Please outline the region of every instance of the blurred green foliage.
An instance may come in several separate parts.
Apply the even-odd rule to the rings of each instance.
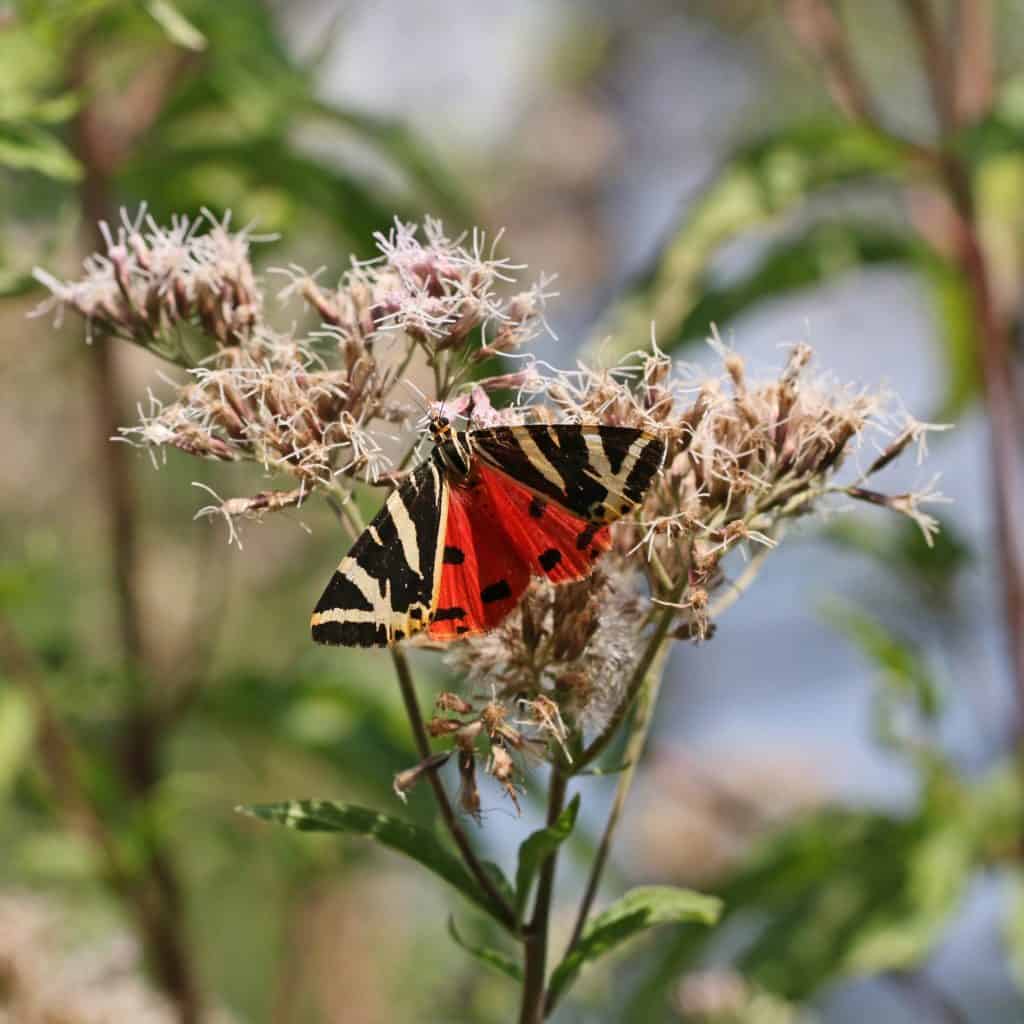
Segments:
[[[202,614],[182,625],[168,665],[128,664],[115,650],[104,538],[78,509],[73,480],[53,497],[54,522],[40,524],[38,507],[17,508],[0,523],[0,615],[10,623],[16,651],[5,650],[0,706],[0,881],[42,887],[109,914],[112,865],[68,823],[39,751],[46,724],[21,675],[35,679],[73,740],[82,787],[106,824],[117,863],[131,885],[147,876],[165,846],[180,863],[190,928],[207,986],[245,1020],[269,1020],[279,978],[289,970],[289,922],[326,885],[346,886],[372,854],[370,843],[306,842],[235,816],[233,803],[253,803],[257,814],[299,828],[359,834],[419,860],[479,904],[476,886],[437,837],[432,806],[417,790],[399,821],[362,807],[394,806],[390,779],[415,760],[397,695],[379,661],[306,651],[302,631],[280,630],[281,609],[310,606],[309,582],[336,560],[338,544],[326,515],[301,548],[268,526],[263,569],[232,583],[223,560],[184,527],[194,509],[192,478],[217,486],[221,470],[172,463],[147,479],[138,510],[147,546],[170,551],[154,575],[184,550],[197,564],[200,587],[161,579],[152,589]],[[0,28],[0,292],[20,324],[33,266],[70,251],[84,222],[82,182],[89,171],[76,139],[76,120],[88,104],[107,114],[113,135],[106,174],[113,202],[132,211],[143,201],[158,221],[203,207],[299,239],[307,252],[366,255],[373,234],[398,215],[443,214],[460,225],[473,222],[473,204],[456,175],[406,124],[328,103],[318,92],[318,61],[293,58],[266,4],[243,1],[24,0]],[[726,954],[759,987],[787,1000],[810,1001],[838,979],[911,969],[927,959],[975,876],[998,871],[1007,877],[1004,935],[1009,966],[1024,991],[1024,795],[1021,772],[1010,757],[967,775],[936,738],[943,706],[930,652],[856,607],[833,605],[829,616],[876,674],[876,738],[916,779],[918,798],[902,813],[827,807],[764,841],[704,899],[675,889],[635,888],[593,921],[576,956],[556,968],[556,992],[569,985],[583,964],[657,923],[676,927],[622,973],[613,1018],[647,1023],[669,1017],[666,993],[686,969]],[[614,333],[624,351],[645,345],[654,319],[661,347],[673,352],[773,301],[873,267],[904,267],[920,277],[934,309],[936,356],[944,369],[943,417],[963,414],[979,396],[976,327],[963,276],[944,252],[899,214],[836,213],[841,197],[891,197],[916,182],[921,168],[915,151],[867,128],[815,115],[735,147],[597,334]],[[982,217],[998,240],[1000,226],[1019,224],[1024,185],[1024,78],[1005,82],[991,110],[949,142],[969,168]],[[975,554],[948,528],[929,550],[911,525],[883,529],[845,519],[826,530],[829,539],[888,568],[934,615],[955,614],[957,578]],[[407,993],[409,1020],[436,1009],[433,993],[455,989],[479,1020],[507,1020],[507,997],[492,1000],[476,969],[421,959],[422,1005]],[[191,695],[140,785],[131,785],[142,694]],[[521,910],[541,856],[563,842],[589,842],[573,802],[554,826],[534,832],[520,847],[515,886],[502,882]],[[500,950],[492,924],[474,913],[468,927],[451,919],[451,937],[472,956],[514,979],[519,963]],[[88,388],[87,352],[77,338],[55,334],[59,385],[69,391]],[[754,238],[760,245],[739,274],[722,267],[729,245]],[[273,803],[300,790],[346,798],[327,804]],[[1019,239],[1010,237],[1008,260],[1020,259]],[[707,929],[721,899],[723,926]]]

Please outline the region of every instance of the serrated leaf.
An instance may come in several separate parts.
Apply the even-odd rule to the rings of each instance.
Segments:
[[[456,927],[454,916],[448,916],[448,931],[452,938],[459,946],[476,959],[496,969],[513,980],[518,982],[522,980],[523,974],[522,968],[518,962],[497,950],[471,943],[460,935]]]
[[[576,946],[553,971],[549,984],[549,997],[553,1005],[571,985],[584,964],[596,960],[647,929],[667,924],[698,923],[711,926],[719,919],[722,901],[715,897],[669,886],[649,886],[632,889],[594,919],[586,928]]]
[[[69,182],[79,180],[82,172],[80,164],[63,144],[53,135],[38,126],[22,123],[0,122],[0,165],[19,170],[33,171],[54,179]]]
[[[239,812],[300,831],[342,833],[367,837],[414,860],[450,884],[487,913],[494,913],[491,904],[458,859],[451,853],[427,830],[370,809],[344,803],[319,800],[301,800],[269,804],[238,807]]]
[[[533,881],[540,866],[571,834],[575,826],[580,804],[580,795],[576,794],[559,816],[553,825],[535,831],[522,843],[519,849],[515,888],[515,908],[517,919],[521,917],[527,901]]]

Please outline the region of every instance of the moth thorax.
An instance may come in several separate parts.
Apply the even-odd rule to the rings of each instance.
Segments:
[[[449,473],[459,478],[465,478],[469,476],[471,471],[471,447],[467,432],[449,431],[443,439],[439,439],[435,452]]]

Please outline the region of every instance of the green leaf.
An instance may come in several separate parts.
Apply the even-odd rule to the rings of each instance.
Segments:
[[[146,6],[150,15],[162,28],[170,40],[179,46],[197,52],[205,49],[207,45],[206,37],[168,0],[149,0]]]
[[[493,913],[490,902],[456,857],[443,847],[433,834],[427,830],[369,809],[344,803],[319,800],[302,800],[263,805],[239,806],[239,812],[301,831],[347,833],[371,838],[391,849],[404,854],[439,876],[486,912]]]
[[[313,112],[360,136],[392,160],[397,168],[405,172],[426,198],[439,204],[444,212],[464,224],[471,224],[476,220],[473,209],[464,187],[446,166],[412,130],[401,121],[338,107],[315,100],[312,105]]]
[[[40,127],[24,123],[0,122],[0,164],[16,170],[33,171],[61,181],[78,181],[82,173],[80,164],[57,138]]]
[[[293,209],[304,209],[314,220],[327,221],[344,232],[357,255],[372,256],[374,232],[388,227],[394,215],[406,212],[399,200],[385,196],[376,186],[346,171],[295,151],[284,139],[265,137],[258,139],[169,148],[152,147],[128,168],[124,183],[129,190],[146,193],[155,217],[167,217],[175,210],[196,208],[205,205],[219,212],[232,207],[240,220],[257,219],[261,227],[276,229],[288,226]]]
[[[5,796],[19,773],[31,749],[35,733],[35,725],[32,709],[26,697],[9,685],[0,690],[0,798]]]
[[[515,909],[518,920],[524,911],[535,876],[542,862],[548,858],[571,834],[575,826],[580,804],[580,795],[577,793],[561,813],[553,825],[535,831],[522,843],[519,849],[515,888]]]
[[[554,970],[549,983],[550,998],[553,1004],[571,986],[583,965],[599,958],[647,929],[665,924],[698,923],[712,926],[720,917],[722,902],[714,897],[669,886],[649,886],[632,889],[592,921],[585,930],[576,946]]]
[[[905,234],[880,225],[864,222],[830,221],[815,225],[798,237],[771,246],[750,271],[726,286],[707,288],[682,321],[675,335],[665,336],[659,327],[659,345],[669,351],[688,341],[706,338],[713,324],[722,325],[765,301],[779,298],[796,291],[825,283],[858,267],[912,262],[917,256],[921,245]]]
[[[828,808],[800,820],[756,846],[746,860],[716,888],[730,917],[738,917],[745,944],[736,950],[734,964],[751,981],[787,998],[805,999],[840,977],[889,968],[903,968],[924,958],[941,935],[971,873],[973,840],[972,795],[952,787],[936,787],[912,818]],[[708,932],[686,928],[660,947],[658,962],[629,997],[632,1020],[653,1020],[669,986],[707,952]]]
[[[941,407],[930,415],[937,420],[953,420],[980,394],[980,372],[977,354],[980,350],[977,338],[977,320],[969,287],[963,276],[945,260],[932,253],[919,259],[918,267],[932,295],[934,325],[946,370],[947,389]]]
[[[973,557],[971,548],[952,523],[944,521],[931,546],[927,545],[919,528],[912,522],[902,517],[884,526],[879,526],[861,516],[849,515],[837,519],[822,530],[822,535],[837,546],[869,556],[881,568],[894,573],[901,580],[913,585],[924,599],[945,608],[952,606],[955,586],[960,572],[969,565]]]
[[[516,982],[522,981],[523,973],[521,965],[510,957],[492,948],[472,944],[461,936],[457,930],[454,917],[449,915],[448,922],[448,931],[454,941],[474,958],[496,969]]]
[[[39,286],[32,274],[28,272],[0,267],[0,298],[13,298],[27,294]]]
[[[681,339],[681,327],[701,298],[703,277],[714,256],[726,242],[793,210],[820,189],[856,181],[876,180],[903,172],[907,164],[899,145],[865,129],[835,121],[812,121],[784,130],[740,149],[727,159],[702,196],[689,206],[674,232],[647,272],[640,276],[624,300],[613,309],[610,319],[600,323],[594,337],[601,340],[612,334],[621,353],[647,347],[652,319],[661,337]]]
[[[917,713],[926,720],[933,721],[940,711],[939,694],[929,669],[921,654],[912,643],[848,602],[830,601],[823,610],[824,616],[834,627],[848,637],[880,671],[882,680],[893,696],[912,705]]]

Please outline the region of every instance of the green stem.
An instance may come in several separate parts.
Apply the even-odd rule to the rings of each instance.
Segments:
[[[583,932],[593,905],[610,852],[612,841],[646,744],[665,671],[665,664],[670,648],[661,646],[650,664],[637,700],[624,755],[625,766],[621,772],[606,825],[590,871],[586,888],[566,952],[566,956],[574,949]],[[545,1014],[551,1014],[556,1002],[549,998]]]
[[[554,849],[540,867],[533,914],[524,934],[524,971],[523,990],[519,1024],[542,1024],[545,1014],[545,986],[548,936],[558,850]],[[552,769],[548,802],[547,823],[549,827],[555,824],[564,807],[568,783],[568,777],[560,763],[556,763]]]
[[[495,915],[508,930],[515,932],[517,927],[515,911],[496,886],[478,858],[461,826],[436,769],[431,769],[426,773],[443,821],[456,845],[466,866],[490,901]],[[431,755],[429,738],[419,706],[411,670],[404,651],[399,647],[392,647],[389,652],[395,669],[400,691],[418,754],[422,761]],[[358,512],[353,510],[352,503],[341,496],[329,493],[326,500],[352,539],[359,536],[363,528]]]

